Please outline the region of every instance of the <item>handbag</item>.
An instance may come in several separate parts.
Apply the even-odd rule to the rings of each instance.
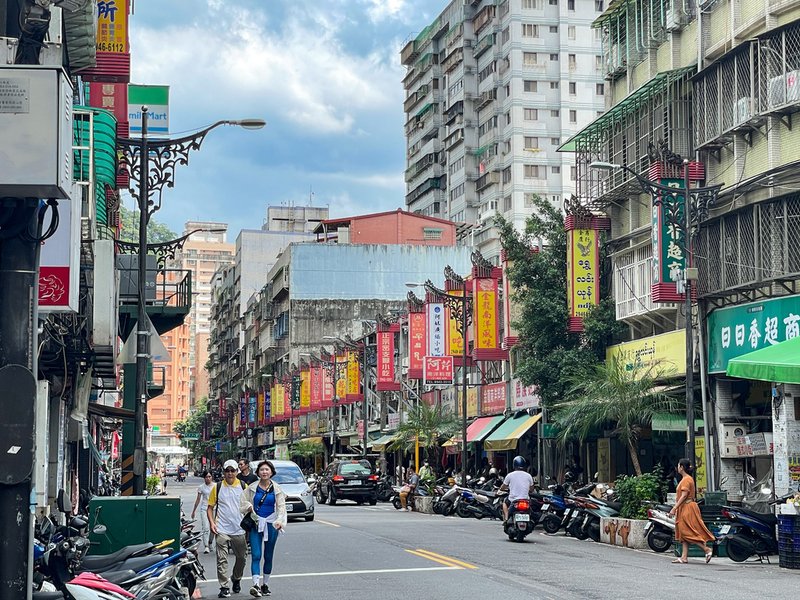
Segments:
[[[272,487],[270,485],[270,489],[266,491],[262,494],[262,498],[259,500],[258,507],[244,516],[240,523],[240,527],[248,533],[256,527],[256,521],[252,515],[256,515],[256,511],[260,509],[265,499]]]

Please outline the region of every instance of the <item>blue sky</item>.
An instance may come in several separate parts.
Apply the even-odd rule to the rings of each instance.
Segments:
[[[306,204],[312,189],[314,206],[329,205],[332,217],[404,207],[404,124],[402,79],[406,70],[399,63],[399,51],[405,41],[429,24],[447,4],[445,0],[163,0],[137,0],[130,22],[133,83],[170,86],[170,129],[174,137],[221,120],[254,117],[266,119],[268,127],[255,132],[229,126],[212,132],[187,166],[178,168],[175,188],[165,190],[162,209],[154,217],[179,233],[188,219],[228,222],[231,242],[242,228],[260,228],[267,204]]]

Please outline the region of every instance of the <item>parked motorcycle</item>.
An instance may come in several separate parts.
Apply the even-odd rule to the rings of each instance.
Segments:
[[[726,548],[729,558],[736,562],[743,562],[755,554],[760,558],[773,554],[777,554],[779,549],[776,534],[777,518],[774,514],[757,512],[748,508],[727,506],[722,509],[722,515],[731,521],[731,525],[724,525],[720,530],[720,536],[726,540]],[[767,503],[770,506],[783,502],[794,494],[790,494]]]
[[[463,518],[467,518],[471,517],[479,519],[486,517],[493,519],[502,519],[502,511],[500,498],[493,492],[481,490],[470,490],[466,488],[461,488],[460,498],[456,510],[456,514]]]
[[[648,522],[645,526],[646,537],[648,545],[654,552],[661,553],[666,551],[672,547],[675,529],[675,519],[669,514],[671,507],[667,505],[659,504],[654,504],[647,510]]]

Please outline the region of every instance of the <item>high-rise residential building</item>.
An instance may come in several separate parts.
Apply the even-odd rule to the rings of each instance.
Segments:
[[[492,219],[498,212],[521,230],[532,211],[531,196],[536,193],[559,206],[575,192],[576,177],[574,156],[556,152],[560,144],[602,113],[605,105],[605,87],[600,32],[592,29],[590,24],[604,10],[603,0],[453,0],[432,23],[402,49],[401,62],[408,67],[404,82],[407,142],[406,203],[409,211],[476,225],[470,231],[471,241],[489,260],[498,261],[501,246]]]

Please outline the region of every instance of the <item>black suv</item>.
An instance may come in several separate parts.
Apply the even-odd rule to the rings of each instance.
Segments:
[[[369,461],[363,460],[342,461],[338,460],[331,463],[324,471],[317,482],[316,500],[320,503],[328,502],[332,507],[339,500],[345,499],[352,500],[359,504],[366,502],[374,506],[377,502],[377,490],[378,476],[373,473],[372,467]]]

